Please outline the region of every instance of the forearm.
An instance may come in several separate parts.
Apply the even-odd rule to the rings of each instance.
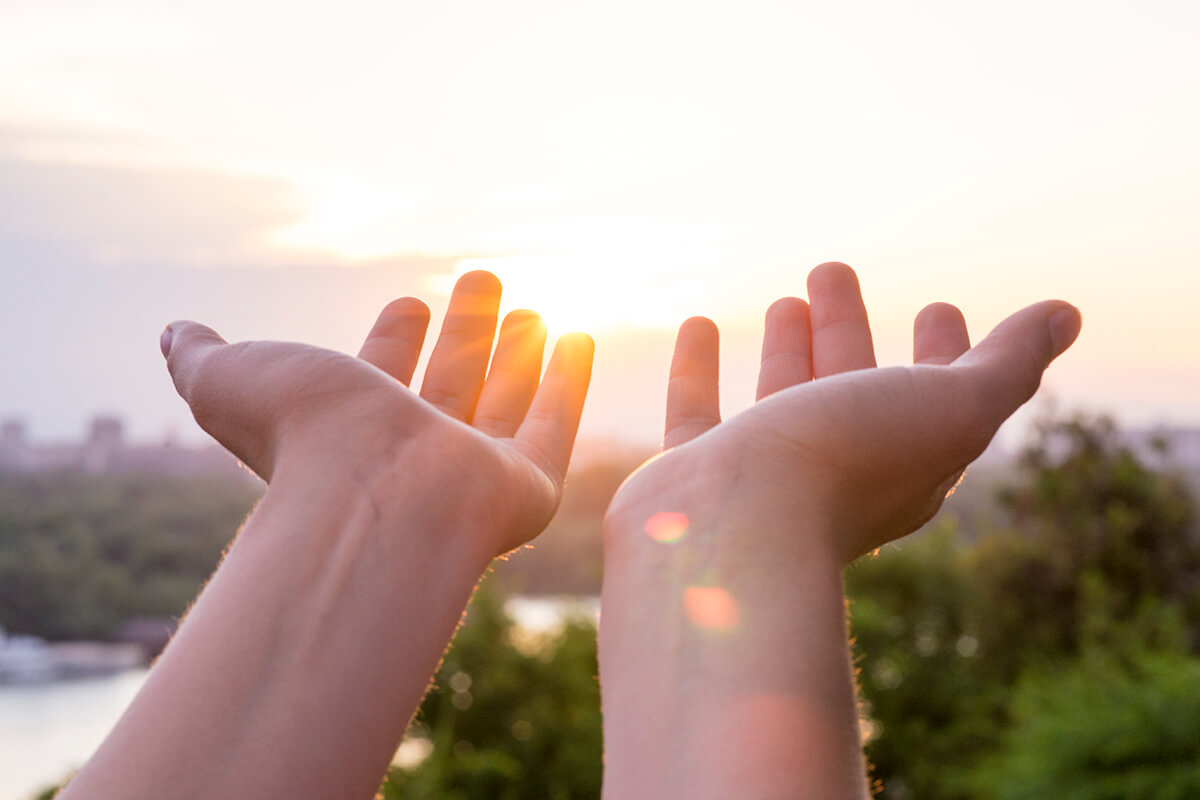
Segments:
[[[171,797],[372,797],[488,558],[466,545],[444,487],[413,485],[398,489],[383,507],[364,492],[320,489],[320,484],[279,474],[117,728],[71,784],[65,797],[134,798],[161,796],[169,785]]]
[[[797,538],[788,549],[788,567],[759,568],[752,545],[747,545],[738,561],[710,559],[706,536],[755,537],[763,533],[739,529],[734,516],[688,526],[688,543],[657,543],[626,518],[623,531],[606,530],[606,565],[600,640],[606,763],[605,798],[625,800],[632,798],[866,798],[868,794],[857,728],[856,704],[848,651],[840,562]],[[776,530],[770,534],[793,537],[794,531]]]

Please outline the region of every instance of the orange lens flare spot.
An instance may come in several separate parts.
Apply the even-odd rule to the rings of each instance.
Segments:
[[[672,543],[681,540],[687,532],[689,521],[686,514],[675,512],[658,512],[648,519],[645,525],[645,531],[652,538],[663,543]]]
[[[699,628],[719,632],[726,632],[735,629],[740,621],[740,611],[737,603],[727,591],[719,587],[704,587],[692,586],[685,590],[683,598],[684,611],[691,622]]]

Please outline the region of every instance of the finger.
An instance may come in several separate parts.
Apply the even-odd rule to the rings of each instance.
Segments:
[[[969,336],[962,312],[955,306],[945,303],[932,303],[920,311],[914,321],[913,360],[915,364],[945,365],[951,363],[970,348]]]
[[[520,310],[509,313],[502,323],[498,345],[473,418],[473,425],[481,431],[495,437],[512,437],[520,425],[537,390],[547,332],[541,319],[534,311]]]
[[[430,319],[430,309],[419,299],[407,297],[392,301],[381,312],[358,354],[359,358],[378,367],[404,385],[409,385],[417,365]]]
[[[857,276],[849,266],[838,262],[829,262],[820,265],[809,274],[807,284],[811,310],[813,375],[817,378],[852,370],[874,367],[876,363],[867,312],[863,301]]]
[[[775,301],[766,312],[762,351],[756,397],[760,400],[773,393],[801,382],[812,379],[812,344],[809,306],[803,299],[788,297]]]
[[[718,382],[719,364],[719,333],[716,324],[704,317],[694,317],[684,321],[679,330],[670,369],[667,397],[664,449],[678,446],[708,430],[720,422]]]
[[[425,373],[420,393],[421,397],[451,416],[463,421],[470,422],[483,385],[494,336],[501,291],[500,282],[493,274],[483,271],[473,271],[461,277],[454,288],[445,319]]]
[[[997,426],[1036,392],[1045,368],[1074,342],[1080,331],[1082,322],[1079,310],[1064,301],[1052,300],[1030,306],[1012,315],[999,324],[984,340],[954,361],[953,365],[970,379],[981,407],[992,423]]]
[[[230,345],[210,327],[187,321],[176,321],[167,326],[160,339],[160,346],[166,358],[168,369],[177,391],[187,404],[200,427],[212,436],[265,480],[270,480],[272,458],[267,423],[274,415],[273,405],[260,394],[246,391],[245,371],[257,373],[271,365],[254,363],[254,358],[245,359],[247,345]]]
[[[536,456],[544,472],[561,488],[575,440],[590,379],[594,352],[594,342],[587,334],[577,333],[563,336],[557,342],[545,375],[513,440]]]

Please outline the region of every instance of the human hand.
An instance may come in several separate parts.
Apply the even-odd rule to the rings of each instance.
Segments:
[[[984,448],[1002,421],[1033,394],[1048,363],[1071,344],[1080,329],[1078,311],[1057,300],[1034,305],[1009,317],[973,349],[961,315],[955,307],[935,303],[917,315],[913,367],[876,369],[872,339],[856,276],[845,264],[824,264],[809,274],[810,305],[793,297],[776,302],[767,313],[757,404],[727,422],[719,421],[717,372],[718,334],[713,322],[695,317],[681,327],[671,368],[664,453],[639,469],[619,489],[604,520],[605,563],[599,655],[605,726],[605,799],[635,796],[706,798],[868,798],[846,634],[841,569],[850,559],[918,527],[935,512],[956,477]]]
[[[501,286],[493,275],[474,271],[458,281],[419,396],[408,389],[430,316],[421,302],[406,297],[385,307],[357,358],[305,345],[275,342],[227,343],[211,329],[187,321],[170,324],[161,342],[172,378],[200,425],[271,484],[124,716],[63,795],[93,798],[150,797],[169,783],[178,797],[363,797],[372,796],[489,559],[537,535],[555,510],[586,393],[592,357],[592,340],[579,334],[562,338],[539,386],[545,327],[533,312],[515,311],[506,318],[492,353]]]
[[[653,514],[708,509],[739,529],[729,545],[745,551],[754,547],[745,537],[752,537],[765,553],[777,552],[787,539],[820,527],[820,548],[831,549],[843,563],[918,528],[934,514],[959,475],[985,448],[1001,423],[1036,392],[1043,370],[1076,339],[1080,325],[1079,312],[1062,301],[1045,301],[1013,314],[972,349],[961,312],[946,303],[934,303],[921,311],[914,324],[914,366],[876,369],[870,328],[854,271],[841,263],[818,266],[807,279],[811,306],[796,298],[780,299],[767,314],[756,406],[722,424],[718,412],[717,329],[705,318],[690,318],[680,329],[670,375],[664,455],[644,466],[623,485],[610,509],[611,529],[643,530]],[[746,516],[729,516],[734,507]]]
[[[315,490],[365,492],[376,513],[386,513],[398,488],[422,487],[474,523],[460,526],[479,538],[487,558],[509,550],[535,536],[550,519],[558,503],[589,380],[593,346],[586,334],[565,335],[558,343],[543,380],[539,379],[546,330],[539,317],[531,311],[514,311],[504,319],[494,354],[492,350],[501,288],[497,279],[487,272],[471,272],[458,280],[419,395],[407,388],[415,370],[429,320],[428,307],[414,298],[397,299],[383,310],[357,358],[301,344],[263,341],[228,344],[212,329],[192,322],[173,322],[164,333],[162,345],[174,383],[201,426],[270,484],[287,483],[302,493]]]

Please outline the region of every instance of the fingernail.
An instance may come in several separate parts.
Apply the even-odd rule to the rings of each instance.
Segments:
[[[1048,321],[1049,332],[1054,352],[1056,357],[1066,350],[1076,339],[1081,329],[1081,314],[1074,306],[1066,306],[1053,314]]]
[[[160,348],[164,358],[169,356],[169,353],[171,348],[173,333],[169,325],[167,326],[160,336]]]

